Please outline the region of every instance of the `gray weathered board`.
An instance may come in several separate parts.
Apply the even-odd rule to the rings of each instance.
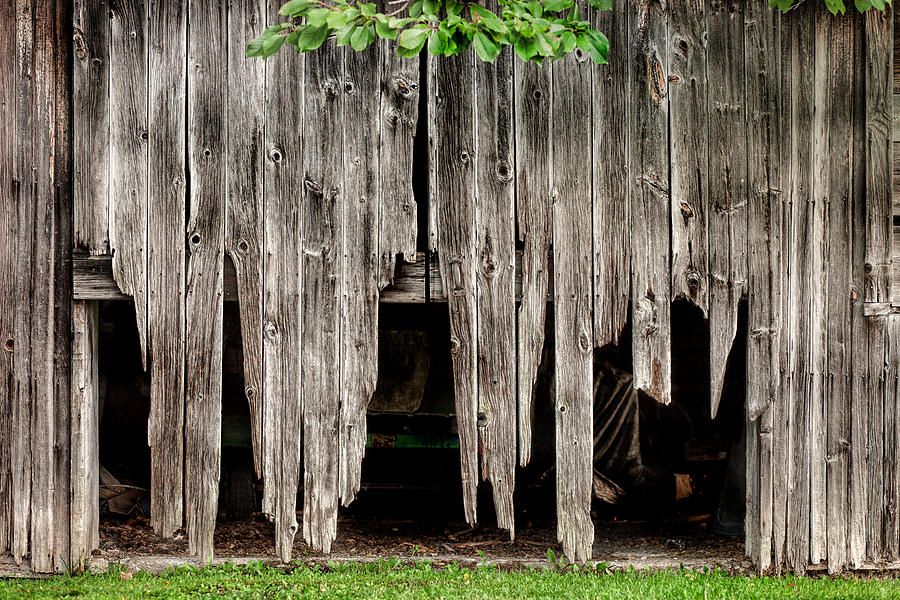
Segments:
[[[238,0],[223,5],[125,0],[103,3],[0,0],[0,549],[44,572],[81,564],[96,546],[96,300],[133,298],[142,354],[151,373],[152,524],[165,535],[186,524],[192,552],[211,558],[220,458],[222,299],[239,300],[256,470],[264,482],[263,510],[274,518],[278,557],[289,560],[298,530],[296,496],[304,467],[303,538],[326,552],[336,536],[338,504],[350,502],[359,486],[366,409],[377,377],[377,302],[448,302],[466,518],[475,523],[479,480],[491,479],[499,524],[512,532],[516,464],[529,463],[534,380],[543,347],[547,297],[553,300],[559,539],[571,560],[591,559],[591,353],[600,346],[631,342],[636,386],[661,402],[672,402],[670,302],[691,301],[710,318],[711,411],[718,405],[743,302],[747,307],[747,551],[759,569],[800,571],[820,563],[831,571],[894,560],[900,555],[900,337],[897,208],[891,129],[896,77],[894,13],[831,17],[820,2],[807,2],[786,14],[771,11],[766,2],[629,0],[591,18],[611,39],[610,66],[595,66],[580,52],[543,66],[521,64],[507,49],[493,66],[478,62],[471,52],[451,59],[401,60],[384,43],[358,54],[331,44],[305,57],[284,52],[266,62],[243,58],[243,46],[276,16],[279,0]],[[429,207],[417,207],[412,175],[427,170]],[[427,216],[429,255],[416,245],[419,215]],[[421,119],[427,121],[428,153],[412,151]]]

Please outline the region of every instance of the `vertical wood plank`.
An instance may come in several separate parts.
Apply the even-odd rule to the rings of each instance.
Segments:
[[[411,173],[394,173],[383,196],[388,203],[379,207],[379,177],[382,146],[379,125],[382,121],[380,92],[387,84],[382,82],[382,51],[391,52],[381,44],[374,44],[363,52],[348,52],[344,58],[343,95],[343,190],[342,251],[343,267],[341,271],[341,327],[340,436],[339,495],[344,506],[351,503],[359,489],[362,463],[366,441],[366,411],[377,381],[378,367],[378,307],[381,255],[379,234],[394,231],[380,226],[380,208],[400,208],[400,216],[388,210],[389,219],[408,214],[401,206],[413,202],[409,196],[401,200],[393,188],[407,189],[411,195]],[[411,160],[408,134],[396,140],[402,155]],[[409,250],[408,223],[402,227],[405,250]],[[393,155],[384,155],[387,161],[392,161]],[[394,250],[387,252],[393,260]]]
[[[148,12],[145,0],[110,0],[110,54],[109,75],[110,79],[109,98],[110,125],[109,178],[109,241],[113,259],[113,277],[123,293],[133,297],[142,359],[145,369],[147,365],[148,298],[147,286],[148,184],[149,153],[148,70]]]
[[[592,170],[586,168],[580,149],[590,146],[592,70],[587,54],[577,48],[573,53],[552,64],[551,146],[552,160],[552,214],[555,366],[555,379],[557,503],[557,535],[568,561],[580,563],[591,560],[594,529],[590,514],[592,476],[593,404],[592,386],[593,374],[593,263],[592,233],[584,225],[592,221]]]
[[[867,496],[865,540],[866,544],[866,558],[872,562],[878,562],[884,549],[883,540],[883,530],[885,511],[884,499],[885,485],[883,464],[885,453],[885,375],[884,362],[886,343],[885,335],[887,316],[867,317],[868,333],[868,375],[866,389],[867,427],[866,462]],[[867,207],[870,206],[871,196],[867,196]]]
[[[893,8],[884,11],[870,10],[865,13],[865,43],[866,153],[868,164],[866,171],[867,206],[866,219],[866,279],[865,298],[867,302],[889,302],[891,297],[891,249],[892,245],[891,134],[892,117],[891,112],[893,57]]]
[[[71,427],[70,433],[71,453],[71,501],[70,554],[72,561],[69,567],[78,572],[86,569],[93,550],[99,547],[99,416],[98,343],[99,327],[98,302],[88,301],[77,301],[73,303],[72,318],[73,335],[72,340]]]
[[[612,11],[592,11],[593,22],[598,30],[604,32],[610,40],[609,65],[593,66],[593,98],[598,99],[593,106],[592,132],[593,138],[593,177],[594,331],[594,346],[598,348],[617,341],[629,314],[631,292],[630,269],[630,251],[627,146],[627,136],[623,135],[623,118],[626,132],[630,116],[626,106],[628,99],[629,71],[628,4],[614,3]]]
[[[263,476],[262,461],[262,324],[263,214],[264,134],[266,93],[264,60],[245,58],[245,47],[264,28],[266,7],[264,0],[236,0],[228,6],[227,82],[226,153],[226,214],[225,249],[234,264],[240,315],[243,358],[244,390],[249,406],[254,462],[257,476]]]
[[[345,201],[342,186],[343,152],[340,133],[343,113],[343,49],[329,44],[306,57],[304,120],[303,124],[302,211],[303,290],[302,301],[302,418],[304,437],[304,493],[303,532],[305,541],[318,551],[328,552],[336,534],[340,457],[339,415],[341,372],[342,248]]]
[[[15,129],[17,112],[15,78],[16,72],[16,23],[14,7],[14,0],[3,0],[0,4],[0,553],[12,549],[12,476],[14,443],[15,437],[11,428],[15,405],[14,370],[13,360],[15,341],[14,337],[15,319],[15,258],[17,210],[15,202],[14,173],[17,148]]]
[[[708,309],[707,218],[709,198],[709,171],[707,167],[709,155],[709,108],[707,104],[707,27],[705,0],[682,0],[670,4],[669,19],[669,87],[671,180],[672,298],[686,298],[699,307],[705,315]]]
[[[747,151],[744,124],[745,115],[744,98],[743,3],[726,0],[713,0],[708,6],[708,79],[717,83],[710,86],[708,95],[709,135],[709,209],[708,213],[709,259],[710,383],[712,416],[716,416],[721,396],[727,361],[736,334],[738,304],[746,289],[747,271],[747,222],[746,195]]]
[[[882,560],[889,562],[896,561],[900,552],[900,434],[900,381],[897,376],[900,369],[900,317],[890,314],[885,325],[886,331],[885,356],[884,360],[885,394],[885,451],[883,464],[885,485],[883,534],[884,542]]]
[[[634,386],[664,404],[669,403],[671,396],[670,264],[668,118],[668,102],[667,16],[665,5],[657,0],[631,0],[629,16],[630,43],[628,141],[630,222],[642,224],[631,231],[632,346],[634,378]]]
[[[189,6],[187,160],[191,178],[188,221],[184,244],[188,250],[187,262],[185,308],[185,385],[184,460],[186,524],[190,552],[199,556],[202,565],[211,562],[213,555],[213,537],[217,512],[221,450],[223,303],[223,274],[225,222],[227,101],[222,91],[227,87],[226,60],[223,46],[210,44],[210,40],[228,40],[225,7],[217,3],[191,2]]]
[[[493,64],[476,60],[474,69],[476,146],[475,167],[476,278],[478,391],[479,405],[478,419],[483,476],[491,482],[498,527],[509,530],[514,539],[514,518],[513,493],[515,485],[517,412],[516,388],[515,225],[515,194],[513,154],[514,135],[512,118],[513,88],[513,53],[507,50],[499,55]],[[499,12],[497,2],[489,1],[483,5],[489,10]]]
[[[264,301],[262,409],[263,413],[262,452],[264,488],[263,511],[274,517],[276,553],[282,561],[289,562],[297,529],[296,504],[300,465],[302,396],[301,391],[301,301],[303,290],[301,251],[301,208],[302,180],[299,176],[303,159],[301,140],[303,121],[305,64],[308,58],[283,52],[266,61],[266,94],[264,223],[263,284]],[[268,19],[274,23],[281,22],[277,12],[281,5],[280,0],[272,0],[268,5]]]
[[[109,73],[110,29],[109,8],[106,2],[88,2],[77,0],[74,5],[73,69],[73,108],[75,117],[73,123],[74,191],[75,246],[86,249],[92,254],[107,254],[109,250],[108,232],[109,228]]]
[[[163,537],[171,536],[183,524],[183,496],[185,345],[185,246],[187,186],[186,177],[186,82],[187,6],[176,3],[152,4],[149,33],[149,106],[150,114],[149,147],[148,245],[149,334],[151,393],[148,438],[151,449],[151,526]]]
[[[430,136],[433,154],[434,177],[430,178],[432,210],[435,214],[436,246],[443,285],[447,295],[450,317],[450,344],[453,367],[456,412],[460,442],[461,473],[465,519],[471,526],[475,523],[478,479],[477,374],[477,337],[475,293],[477,267],[474,195],[475,158],[473,54],[468,52],[458,56],[431,60],[428,67],[433,70],[430,107],[433,114]]]

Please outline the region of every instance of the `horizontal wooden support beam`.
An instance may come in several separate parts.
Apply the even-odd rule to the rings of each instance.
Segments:
[[[900,305],[886,302],[868,302],[863,304],[864,316],[884,316],[894,314],[900,314]]]
[[[399,262],[393,284],[382,291],[380,298],[382,303],[407,303],[446,302],[439,270],[437,262],[433,260],[426,263],[425,252],[418,252],[414,263]],[[112,272],[112,257],[107,255],[99,256],[90,256],[83,255],[73,257],[73,291],[75,300],[126,300],[130,297],[123,294],[114,280]],[[224,273],[224,301],[237,301],[236,275],[231,261],[226,259]],[[520,265],[517,269],[517,301],[520,293]],[[429,293],[426,301],[426,268],[429,272]],[[548,293],[548,300],[552,299]]]

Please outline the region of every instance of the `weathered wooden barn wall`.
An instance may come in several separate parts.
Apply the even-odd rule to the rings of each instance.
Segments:
[[[399,59],[383,45],[360,55],[329,45],[314,54],[247,60],[242,49],[276,14],[280,1],[241,0],[219,5],[116,0],[44,6],[0,4],[0,57],[1,96],[0,203],[11,228],[0,227],[0,296],[0,310],[0,479],[0,545],[41,572],[79,563],[96,547],[96,299],[133,297],[146,365],[151,373],[152,523],[165,536],[186,524],[192,552],[211,557],[220,454],[222,299],[233,294],[240,303],[245,375],[257,472],[265,482],[263,509],[275,519],[277,553],[287,560],[299,525],[295,519],[301,462],[304,468],[303,536],[315,548],[327,551],[336,531],[338,502],[349,503],[357,490],[365,437],[365,408],[376,383],[377,302],[389,295],[397,254],[409,261],[401,297],[449,303],[465,514],[474,523],[478,481],[491,480],[499,524],[512,532],[515,465],[529,462],[532,391],[544,341],[545,298],[553,298],[559,536],[568,558],[589,560],[594,531],[590,516],[592,350],[617,341],[630,319],[636,385],[663,403],[670,399],[670,302],[682,298],[710,316],[711,412],[716,411],[740,302],[749,303],[747,430],[747,551],[758,567],[797,570],[823,562],[832,570],[897,560],[900,542],[899,317],[892,268],[891,160],[893,13],[832,17],[815,1],[782,16],[760,0],[725,2],[624,1],[593,17],[612,42],[610,66],[595,66],[579,51],[551,65],[524,65],[506,51],[492,67],[467,55],[421,63]],[[416,253],[416,208],[411,185],[414,162],[429,173],[429,270]],[[429,154],[413,156],[413,136],[420,117],[428,120]],[[70,287],[67,271],[72,239],[82,257]],[[418,94],[427,92],[427,115],[418,115]]]

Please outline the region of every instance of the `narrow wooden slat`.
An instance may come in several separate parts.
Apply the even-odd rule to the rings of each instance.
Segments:
[[[629,70],[628,142],[630,222],[642,224],[631,229],[632,348],[635,388],[644,391],[661,403],[668,404],[671,398],[670,263],[668,119],[668,101],[667,17],[664,5],[650,0],[631,0],[629,15],[630,49]]]
[[[883,464],[885,485],[883,530],[884,542],[882,560],[892,562],[897,560],[900,555],[900,437],[897,433],[900,428],[900,381],[897,376],[900,371],[900,316],[894,315],[885,319],[886,336],[884,364],[885,416],[885,451]]]
[[[156,532],[165,537],[171,536],[183,524],[183,496],[185,345],[185,211],[187,187],[186,174],[186,123],[185,118],[186,82],[187,6],[175,3],[152,4],[149,33],[149,132],[148,227],[149,357],[151,381],[148,438],[151,449],[151,524]],[[141,218],[134,206],[130,217],[136,222]]]
[[[592,20],[598,30],[605,32],[610,41],[609,64],[593,67],[593,117],[592,122],[593,190],[594,318],[594,345],[598,348],[617,341],[628,317],[631,299],[629,222],[630,208],[628,195],[627,154],[627,136],[622,136],[623,124],[626,132],[630,116],[625,106],[628,100],[629,53],[628,38],[628,4],[622,2],[614,4],[612,11],[593,11]]]
[[[716,416],[721,396],[727,362],[736,333],[738,304],[746,289],[747,271],[747,218],[746,197],[747,150],[744,129],[744,90],[743,5],[722,0],[715,0],[708,5],[708,68],[710,85],[708,94],[709,126],[709,206],[708,215],[709,255],[709,295],[711,416]]]
[[[409,197],[401,199],[390,192],[379,193],[379,176],[382,160],[390,163],[394,157],[380,153],[382,146],[379,124],[382,120],[380,90],[391,82],[382,82],[382,52],[393,51],[376,43],[364,52],[348,52],[345,58],[343,85],[343,150],[344,154],[343,195],[343,264],[341,279],[341,341],[339,497],[345,506],[350,504],[359,490],[362,464],[366,441],[366,410],[377,383],[378,367],[378,307],[380,267],[384,246],[380,234],[395,231],[381,226],[381,217],[403,218],[389,212],[384,216],[382,209],[414,203]],[[389,189],[406,189],[411,197],[411,172],[404,174],[397,172],[384,185]],[[396,146],[407,143],[400,151],[407,159],[411,159],[411,138],[408,134],[395,141]],[[403,226],[405,250],[409,250],[408,224]],[[378,206],[381,196],[390,203]],[[412,236],[412,258],[416,255]],[[395,255],[391,249],[388,253],[392,259]]]
[[[262,458],[264,490],[262,511],[275,520],[275,552],[283,562],[289,561],[297,527],[296,504],[300,465],[302,396],[301,391],[301,301],[303,290],[301,251],[301,209],[303,149],[300,132],[303,125],[305,58],[281,53],[266,61],[266,98],[264,220],[263,282],[264,306],[263,313]],[[267,15],[271,23],[281,22],[277,12],[281,5],[280,0],[268,2]]]
[[[827,493],[825,505],[827,512],[827,557],[829,573],[837,573],[847,565],[848,529],[850,521],[849,497],[850,399],[851,304],[853,167],[854,103],[851,94],[832,94],[830,102],[830,110],[826,113],[829,124],[827,155],[829,179],[829,192],[826,198],[826,235],[827,287],[825,291],[826,310],[827,356],[824,393],[827,431],[825,454]],[[855,32],[860,23],[852,18],[835,18],[820,11],[830,23],[830,35],[823,50],[830,53],[826,90],[851,89],[853,85]]]
[[[93,550],[99,548],[99,388],[98,369],[99,303],[91,301],[77,301],[73,303],[72,320],[73,333],[72,344],[71,425],[70,435],[71,453],[71,513],[70,542],[71,570],[82,571],[86,569]]]
[[[550,129],[550,64],[538,65],[517,60],[513,63],[515,137],[517,234],[524,247],[521,262],[521,303],[518,310],[517,333],[518,422],[519,464],[525,467],[531,456],[534,389],[544,344],[547,292],[549,287],[550,211],[549,133]]]
[[[672,265],[672,296],[687,298],[699,307],[705,315],[708,309],[707,216],[709,204],[709,171],[706,167],[709,156],[709,112],[716,108],[707,104],[707,29],[706,2],[702,0],[685,0],[670,5],[669,18],[669,76],[671,183]],[[722,84],[717,80],[713,88]],[[720,34],[710,32],[713,38]],[[718,9],[717,3],[709,6]],[[712,57],[714,63],[721,59]]]
[[[187,159],[190,175],[189,219],[184,244],[188,250],[186,278],[185,316],[185,406],[184,439],[185,514],[189,551],[198,556],[202,565],[211,562],[213,555],[213,537],[217,512],[221,453],[223,304],[223,266],[225,247],[227,101],[221,90],[227,87],[225,45],[209,44],[209,40],[228,40],[224,4],[201,2],[189,3]]]
[[[476,61],[474,70],[476,143],[475,172],[476,273],[478,396],[478,422],[483,475],[491,484],[498,527],[509,530],[512,540],[515,534],[513,498],[517,443],[515,261],[515,167],[513,161],[513,52],[500,53],[493,64]],[[500,12],[497,2],[490,0],[483,5],[489,10]]]
[[[865,404],[867,410],[866,475],[867,507],[865,537],[866,558],[872,562],[876,562],[881,558],[884,548],[883,531],[885,512],[885,495],[884,464],[886,442],[885,435],[885,378],[886,320],[890,317],[869,317],[866,321],[867,327],[868,373]],[[870,206],[871,195],[867,197],[867,207]]]
[[[113,274],[118,287],[127,295],[133,297],[142,361],[147,368],[148,298],[147,285],[147,243],[149,139],[148,88],[148,13],[145,0],[114,0],[110,7],[110,56],[116,58],[110,61],[110,105],[109,230],[110,248],[113,255]]]
[[[17,150],[15,123],[17,114],[15,77],[16,35],[16,24],[13,0],[3,0],[0,4],[0,554],[12,549],[12,478],[14,441],[16,437],[11,428],[15,405],[13,364],[15,316],[15,256],[17,212],[15,207],[14,182],[15,159]]]
[[[257,476],[262,476],[262,339],[263,199],[265,99],[265,61],[245,59],[245,49],[248,43],[258,35],[265,20],[265,0],[235,0],[228,7],[227,93],[226,182],[226,214],[225,247],[234,269],[235,291],[239,303],[243,360],[244,390],[249,406],[254,463]],[[225,295],[228,300],[229,264],[226,260]]]
[[[592,265],[593,251],[591,231],[584,226],[592,220],[592,173],[581,159],[581,149],[590,147],[592,70],[587,54],[579,49],[552,65],[551,145],[552,167],[552,231],[554,270],[554,311],[556,446],[557,535],[568,561],[582,563],[591,560],[594,530],[590,514],[592,477],[593,403],[593,324],[592,311],[593,289]]]
[[[109,250],[109,125],[110,23],[108,2],[88,2],[76,0],[73,9],[74,28],[72,77],[73,81],[73,129],[75,246],[86,249],[93,254],[106,254]]]
[[[306,58],[304,118],[303,122],[302,211],[303,292],[302,299],[302,417],[304,441],[304,492],[303,533],[305,541],[317,551],[328,552],[336,534],[339,489],[340,437],[338,433],[341,374],[341,321],[343,277],[342,247],[345,203],[342,178],[343,156],[340,131],[345,116],[343,106],[344,65],[342,49],[330,43]]]
[[[866,302],[889,302],[891,297],[891,274],[890,270],[892,237],[891,146],[891,133],[892,117],[891,113],[893,54],[893,14],[891,9],[884,12],[872,10],[865,13],[865,42],[866,146],[865,150],[868,162],[866,173],[867,206],[866,221],[866,260],[867,270],[865,296]]]

